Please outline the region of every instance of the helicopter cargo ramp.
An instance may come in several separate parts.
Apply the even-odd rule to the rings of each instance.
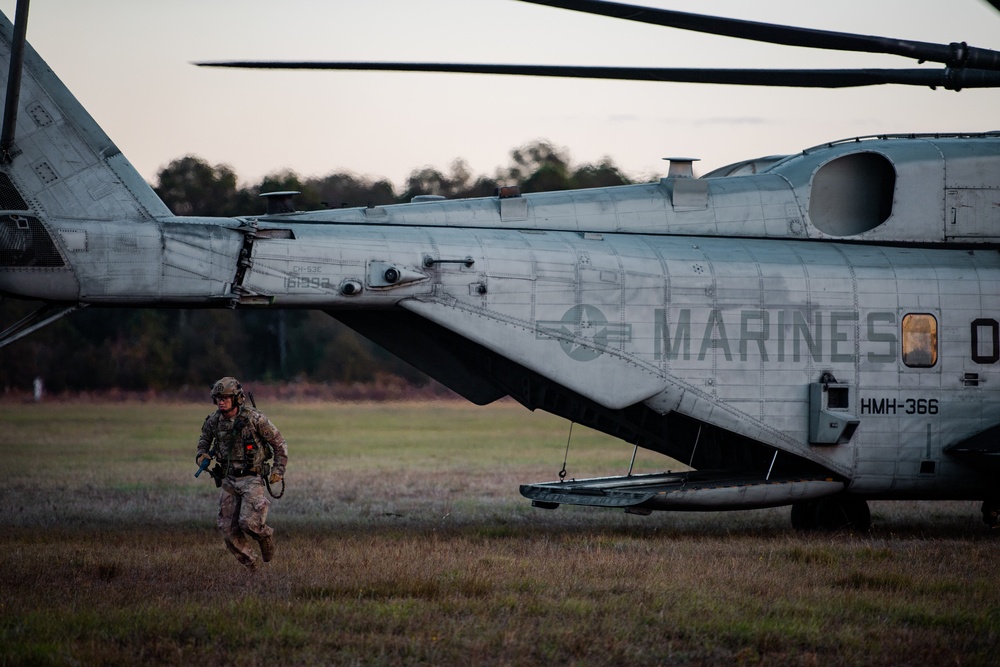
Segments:
[[[521,485],[519,493],[532,501],[533,506],[545,509],[554,509],[563,504],[616,508],[622,508],[631,513],[648,514],[651,510],[707,511],[731,509],[755,509],[782,506],[841,493],[846,487],[845,482],[831,477],[815,478],[775,478],[751,477],[725,472],[699,472],[666,472],[595,478],[565,480]]]

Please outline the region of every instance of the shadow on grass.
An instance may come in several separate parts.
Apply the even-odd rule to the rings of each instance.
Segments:
[[[869,531],[797,532],[791,527],[787,508],[725,512],[657,512],[644,518],[617,511],[570,507],[550,511],[509,505],[492,512],[482,509],[465,512],[452,511],[444,515],[424,510],[372,513],[341,510],[338,516],[305,516],[272,512],[269,522],[280,534],[307,537],[374,537],[419,538],[427,535],[504,540],[570,539],[582,535],[655,539],[694,540],[706,538],[808,539],[883,540],[973,540],[1000,538],[1000,530],[991,530],[979,519],[978,504],[966,502],[934,503],[881,503],[873,504],[873,526]],[[154,529],[159,534],[184,533],[216,534],[210,501],[203,518],[189,516],[173,517],[160,521],[144,516],[68,514],[59,520],[37,524],[12,522],[5,529],[25,536],[43,531],[83,534],[97,532],[112,535]]]

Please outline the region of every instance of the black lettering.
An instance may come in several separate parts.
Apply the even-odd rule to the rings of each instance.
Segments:
[[[895,334],[895,328],[896,320],[895,313],[889,312],[870,312],[867,317],[867,340],[871,342],[888,344],[883,353],[868,352],[868,361],[874,363],[891,363],[896,361],[897,351],[897,338]],[[881,322],[890,325],[891,331],[881,332],[876,332],[876,324]]]
[[[726,361],[732,361],[732,356],[722,314],[719,309],[712,309],[705,330],[701,346],[699,353],[698,360],[704,360],[709,349],[722,349],[725,356]],[[713,334],[717,329],[718,337],[714,337]]]
[[[769,312],[765,310],[763,311],[742,311],[741,316],[741,330],[739,347],[740,357],[741,361],[746,361],[748,357],[748,345],[749,341],[756,341],[758,346],[760,357],[762,362],[768,362],[768,356],[764,342],[768,339],[769,321]],[[751,331],[750,320],[755,320],[760,323],[758,331]]]
[[[860,414],[883,415],[895,415],[900,411],[908,415],[937,415],[939,411],[939,400],[935,398],[909,398],[901,401],[896,399],[880,398],[861,398],[860,403]]]
[[[678,359],[683,347],[683,359],[690,360],[690,349],[691,327],[690,309],[681,309],[678,314],[675,335],[671,343],[670,331],[666,319],[666,309],[654,309],[654,360],[659,360],[664,357],[668,359]]]
[[[801,358],[800,341],[804,340],[813,361],[821,363],[823,354],[822,335],[822,315],[818,312],[810,312],[815,323],[815,339],[810,329],[806,314],[800,311],[794,311],[792,328],[794,349],[793,354],[793,361],[799,362]]]
[[[992,364],[1000,360],[1000,323],[991,318],[978,318],[971,323],[971,356],[973,361],[980,364]],[[984,349],[988,343],[989,351]]]
[[[846,312],[832,312],[830,315],[830,362],[854,362],[854,352],[843,353],[838,350],[838,342],[848,342],[850,338],[847,332],[841,332],[838,328],[839,322],[855,322],[859,319],[857,313],[844,311]]]

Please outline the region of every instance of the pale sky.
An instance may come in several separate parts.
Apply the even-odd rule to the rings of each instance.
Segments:
[[[475,174],[489,174],[508,162],[509,149],[542,138],[568,150],[575,164],[611,157],[630,176],[655,178],[666,173],[665,155],[698,157],[697,174],[746,158],[794,152],[827,141],[875,133],[1000,131],[1000,90],[951,91],[891,86],[826,91],[685,84],[564,80],[455,74],[243,71],[197,68],[191,61],[226,59],[390,60],[687,67],[918,67],[905,58],[770,46],[501,0],[33,0],[27,38],[149,182],[170,160],[190,153],[234,168],[243,182],[257,182],[264,174],[287,167],[306,177],[344,170],[367,176],[387,177],[399,186],[412,169],[430,165],[446,171],[454,158],[465,158]],[[635,4],[776,23],[943,43],[963,40],[974,46],[1000,49],[1000,14],[984,0],[838,0],[643,0]],[[13,18],[15,0],[0,0],[0,9]]]

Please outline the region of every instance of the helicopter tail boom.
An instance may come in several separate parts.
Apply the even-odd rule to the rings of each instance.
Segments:
[[[113,142],[31,46],[23,42],[23,58],[13,74],[20,74],[20,84],[11,115],[17,120],[3,132],[11,137],[0,165],[0,290],[5,296],[41,300],[69,312],[83,304],[131,305],[169,304],[226,305],[226,289],[234,273],[242,242],[238,219],[176,218]],[[0,90],[11,76],[9,69],[15,40],[13,24],[0,12]],[[1,338],[1,346],[17,338]],[[43,321],[52,320],[45,309]]]

